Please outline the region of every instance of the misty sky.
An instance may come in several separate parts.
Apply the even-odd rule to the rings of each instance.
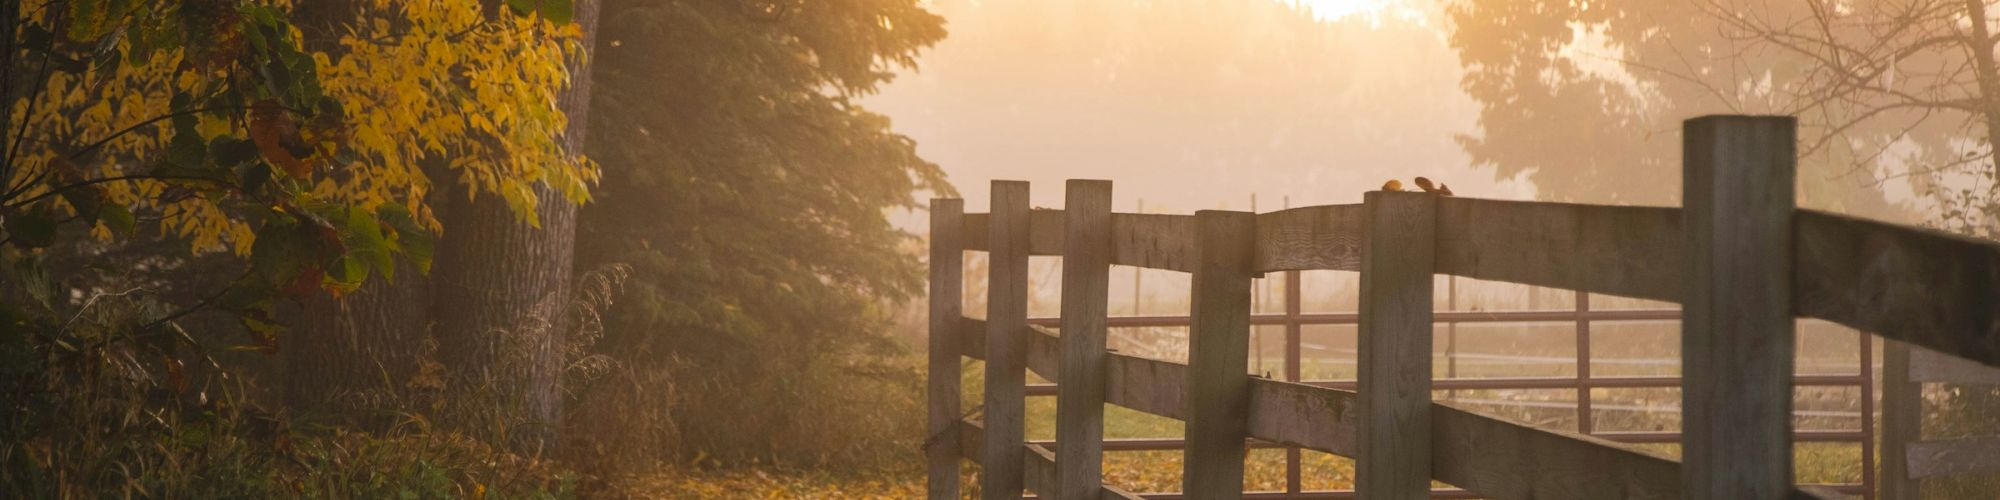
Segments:
[[[1535,197],[1533,185],[1471,168],[1454,135],[1473,132],[1478,106],[1458,88],[1460,68],[1437,20],[1441,15],[1379,0],[1320,0],[1322,11],[1345,11],[1345,15],[1313,14],[1282,1],[1218,0],[1139,2],[1127,0],[936,0],[929,7],[948,19],[949,38],[923,55],[918,72],[906,72],[863,105],[893,118],[895,130],[916,139],[921,155],[945,168],[972,211],[984,211],[990,179],[1031,180],[1035,206],[1060,207],[1064,178],[1114,179],[1119,211],[1131,211],[1141,197],[1152,210],[1247,209],[1254,192],[1261,212],[1277,209],[1289,195],[1292,206],[1353,202],[1388,178],[1424,175],[1447,182],[1462,195],[1518,199]],[[919,218],[900,217],[908,228]]]

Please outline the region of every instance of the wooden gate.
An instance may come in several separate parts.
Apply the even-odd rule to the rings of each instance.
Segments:
[[[932,202],[928,454],[931,498],[957,498],[959,459],[979,461],[983,497],[1137,498],[1101,481],[1102,409],[1106,402],[1187,422],[1182,497],[1240,498],[1247,437],[1355,458],[1357,494],[1370,499],[1425,499],[1433,479],[1494,499],[1747,498],[1816,497],[1832,493],[1793,486],[1791,413],[1795,316],[1823,319],[1987,365],[2000,365],[2000,246],[1953,235],[1795,208],[1795,121],[1787,117],[1714,116],[1690,120],[1684,125],[1684,205],[1681,209],[1484,200],[1401,192],[1370,192],[1362,204],[1309,207],[1262,214],[1205,210],[1193,216],[1113,214],[1107,181],[1069,181],[1065,211],[1029,209],[1027,183],[996,181],[987,214],[966,214],[958,199]],[[1432,402],[1432,276],[1438,274],[1682,303],[1683,460],[1677,461],[1586,436],[1534,428]],[[1315,269],[1359,272],[1361,284],[1356,392],[1251,377],[1247,370],[1251,278],[1259,273]],[[1106,352],[1107,271],[1113,264],[1187,272],[1193,275],[1189,362],[1185,365]],[[1030,255],[1064,256],[1060,336],[1026,322],[1027,262]],[[1059,382],[1056,449],[1024,441],[1025,371]],[[963,249],[989,252],[986,319],[967,318],[962,311]],[[982,418],[966,418],[959,404],[960,356],[986,360]]]

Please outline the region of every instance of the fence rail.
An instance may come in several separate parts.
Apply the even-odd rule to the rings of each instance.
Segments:
[[[1025,489],[1047,497],[1090,498],[1108,494],[1095,473],[1076,473],[1021,438],[1025,369],[1059,382],[1058,391],[1086,391],[1060,399],[1057,436],[1078,436],[1076,426],[1102,426],[1101,417],[1063,411],[1096,400],[1189,422],[1183,488],[1190,498],[1240,497],[1244,437],[1355,457],[1359,494],[1372,498],[1426,498],[1433,479],[1494,499],[1765,498],[1828,496],[1830,491],[1792,485],[1790,429],[1794,316],[1823,319],[1986,365],[2000,365],[2000,247],[1932,231],[1799,209],[1792,203],[1794,122],[1782,117],[1705,117],[1687,122],[1683,209],[1443,198],[1423,193],[1371,192],[1363,204],[1310,207],[1263,214],[1211,211],[1185,216],[1028,209],[1026,183],[995,182],[991,213],[960,215],[953,200],[933,216],[931,430],[961,434],[931,443],[932,498],[955,497],[958,466],[939,457],[980,456],[985,498],[1013,498]],[[1683,463],[1584,435],[1538,429],[1431,400],[1431,275],[1440,274],[1683,303]],[[1358,271],[1362,279],[1358,392],[1250,377],[1245,369],[1251,275],[1292,269]],[[1194,276],[1189,365],[1105,352],[1102,274],[1112,264],[1191,272]],[[1101,254],[1101,260],[1064,268],[1063,337],[1027,323],[1025,305],[1027,256]],[[974,321],[957,314],[961,249],[990,252],[987,319]],[[959,381],[957,354],[986,359],[985,419],[975,428],[959,420],[957,390],[939,381]],[[1109,207],[1109,183],[1071,181],[1071,206]],[[1058,444],[1063,456],[1098,457],[1101,439]],[[984,453],[966,454],[976,440]]]

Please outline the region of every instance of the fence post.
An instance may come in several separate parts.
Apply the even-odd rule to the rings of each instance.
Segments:
[[[1899,341],[1889,340],[1884,342],[1884,359],[1882,387],[1881,449],[1882,457],[1880,463],[1882,468],[1880,492],[1882,500],[1919,500],[1920,484],[1909,476],[1907,444],[1921,439],[1922,382],[1911,380],[1911,350],[1908,344]]]
[[[1684,227],[1688,249],[1682,344],[1683,368],[1683,481],[1688,499],[1778,499],[1788,496],[1793,482],[1792,416],[1795,328],[1791,298],[1795,169],[1795,119],[1789,117],[1705,116],[1684,122]]]
[[[1301,350],[1302,334],[1301,314],[1302,310],[1302,274],[1299,270],[1286,271],[1285,337],[1286,381],[1297,382],[1302,380],[1302,354]],[[1293,446],[1287,448],[1287,457],[1286,498],[1293,498],[1302,491],[1302,454],[1300,448]],[[1288,198],[1285,206],[1289,208]]]
[[[989,275],[984,399],[985,437],[981,479],[982,497],[989,500],[1010,500],[1020,497],[1023,490],[1025,369],[1026,339],[1020,332],[1026,325],[1028,264],[1029,260],[1029,183],[1022,181],[992,181],[991,186],[989,249]]]
[[[925,448],[928,465],[928,497],[933,500],[957,500],[959,496],[959,463],[961,452],[957,435],[961,401],[960,389],[962,348],[959,341],[962,315],[963,244],[961,239],[964,201],[957,199],[933,199],[931,203],[929,277],[929,322],[927,383],[928,437]]]
[[[1256,217],[1252,213],[1208,210],[1196,212],[1197,264],[1193,273],[1187,397],[1189,416],[1186,424],[1183,495],[1187,498],[1225,499],[1242,497],[1250,377],[1248,373],[1248,335],[1250,328],[1250,293]]]
[[[1430,497],[1432,372],[1436,197],[1432,194],[1375,191],[1364,194],[1366,237],[1362,255],[1357,360],[1357,387],[1361,415],[1359,451],[1356,462],[1356,487],[1360,497],[1373,500],[1426,499]]]
[[[1066,188],[1066,221],[1061,300],[1061,367],[1058,373],[1057,432],[1058,499],[1096,499],[1102,484],[1102,434],[1105,393],[1106,324],[1111,243],[1110,221],[1111,217],[1112,182],[1102,180],[1068,180]]]

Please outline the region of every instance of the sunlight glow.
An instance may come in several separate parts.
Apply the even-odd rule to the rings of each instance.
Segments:
[[[1327,21],[1334,21],[1355,14],[1377,14],[1392,10],[1392,7],[1403,7],[1404,2],[1400,0],[1277,0],[1309,8],[1316,18]]]

